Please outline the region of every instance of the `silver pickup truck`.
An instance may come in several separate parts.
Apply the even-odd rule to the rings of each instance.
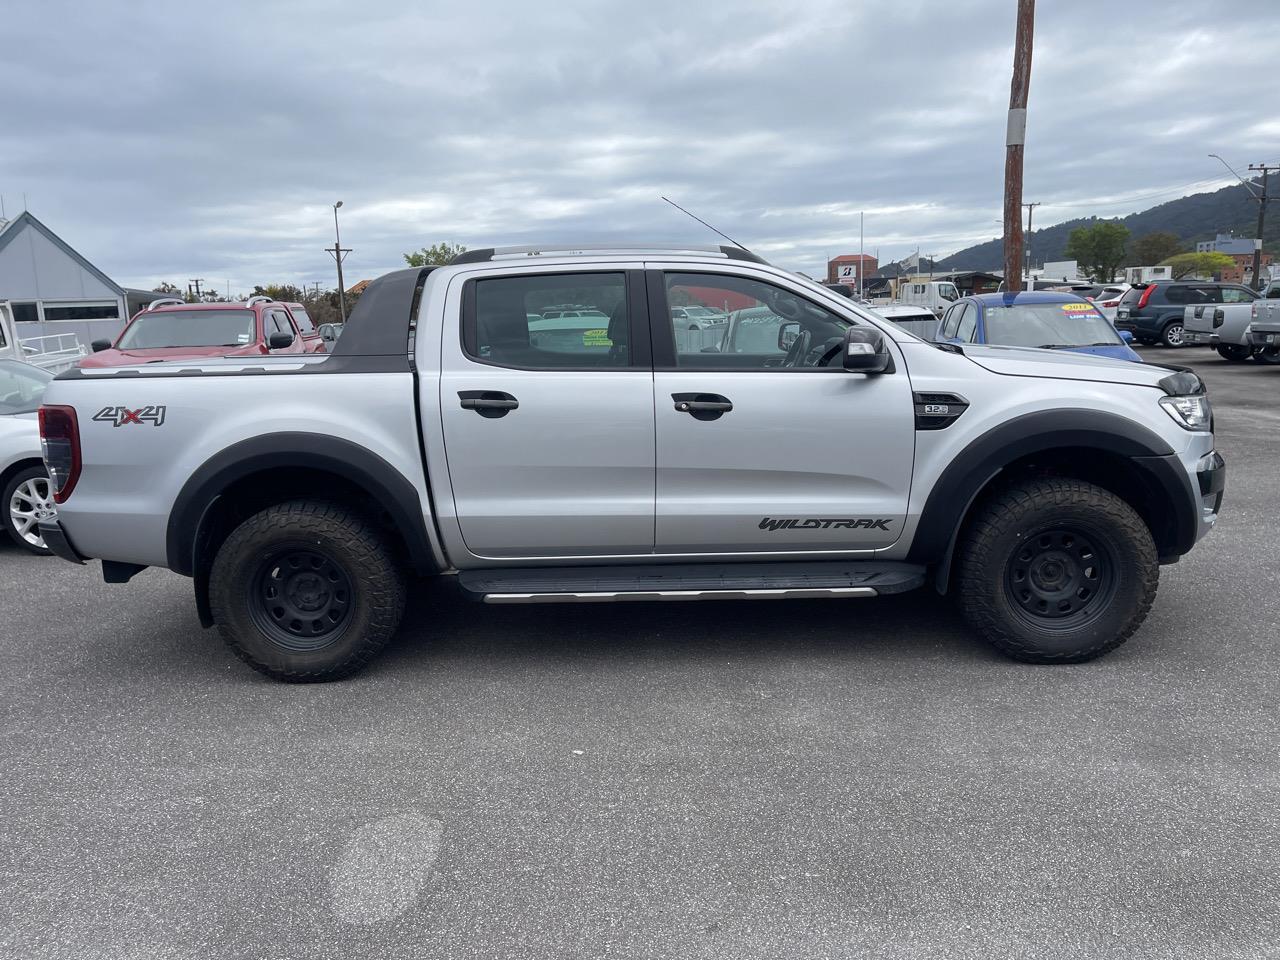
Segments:
[[[414,577],[447,576],[468,596],[490,603],[874,597],[924,586],[955,594],[970,625],[1008,655],[1032,662],[1076,662],[1098,656],[1130,638],[1155,600],[1159,566],[1188,552],[1217,520],[1226,479],[1204,386],[1191,371],[1044,350],[927,343],[844,297],[737,247],[681,248],[470,250],[446,266],[398,271],[370,284],[330,354],[217,359],[70,371],[51,383],[41,413],[41,432],[58,511],[39,526],[54,552],[75,563],[99,557],[105,580],[121,584],[150,564],[193,577],[198,615],[253,667],[285,681],[334,680],[364,666],[397,630]],[[690,337],[671,306],[701,305],[728,318],[718,341]]]
[[[1188,287],[1189,294],[1197,294],[1205,290],[1216,289],[1216,300],[1189,304],[1184,308],[1183,323],[1183,342],[1187,345],[1211,346],[1225,359],[1231,362],[1246,362],[1253,356],[1254,351],[1249,343],[1248,328],[1252,318],[1252,306],[1259,294],[1241,285],[1205,285]]]
[[[1262,293],[1262,297],[1253,303],[1248,331],[1249,344],[1254,353],[1255,359],[1274,364],[1280,364],[1280,280],[1272,280]]]

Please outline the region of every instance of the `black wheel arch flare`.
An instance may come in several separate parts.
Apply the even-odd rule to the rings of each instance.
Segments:
[[[1197,508],[1195,491],[1173,449],[1154,432],[1123,416],[1094,410],[1065,409],[1029,413],[1010,420],[977,437],[950,462],[928,494],[906,561],[941,566],[940,583],[945,584],[957,536],[962,525],[980,494],[1007,466],[1028,456],[1060,449],[1092,449],[1126,458],[1141,474],[1149,487],[1165,501],[1158,507],[1168,513],[1165,529],[1151,531],[1162,559],[1172,559],[1188,551],[1194,543],[1197,530]]]
[[[409,559],[416,571],[429,572],[437,570],[417,489],[396,468],[375,453],[343,438],[303,432],[283,432],[252,437],[227,447],[204,462],[185,483],[170,512],[166,534],[167,566],[180,574],[200,577],[200,539],[219,496],[237,481],[257,473],[278,469],[314,469],[339,476],[370,494],[390,516],[407,549]],[[323,498],[323,491],[299,490],[297,496]]]

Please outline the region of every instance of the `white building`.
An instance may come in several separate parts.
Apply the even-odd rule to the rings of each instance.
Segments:
[[[10,303],[19,336],[30,337],[75,334],[84,345],[99,337],[115,338],[128,318],[144,305],[164,295],[152,292],[127,289],[118,285],[55,234],[29,212],[24,212],[10,222],[0,220],[0,299]]]

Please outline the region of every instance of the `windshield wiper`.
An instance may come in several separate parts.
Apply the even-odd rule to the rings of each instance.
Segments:
[[[1075,345],[1057,344],[1043,344],[1037,346],[1036,349],[1067,349]]]

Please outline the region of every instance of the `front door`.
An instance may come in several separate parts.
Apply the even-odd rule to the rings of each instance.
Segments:
[[[453,322],[445,324],[440,397],[448,472],[460,534],[467,551],[478,557],[523,559],[647,555],[653,551],[655,469],[653,383],[646,330],[643,272],[616,269],[598,272],[487,274],[463,281]]]
[[[905,520],[914,454],[914,409],[910,383],[899,356],[894,372],[874,376],[847,372],[839,365],[842,335],[849,322],[778,280],[672,270],[650,272],[649,288],[654,328],[657,477],[656,549],[657,553],[752,554],[829,551],[869,551],[891,545],[900,537]],[[716,343],[708,345],[667,320],[675,305],[702,305],[726,317]]]

